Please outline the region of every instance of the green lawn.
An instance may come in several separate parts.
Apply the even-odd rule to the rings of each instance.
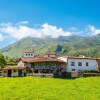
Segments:
[[[76,79],[66,79],[48,78],[44,78],[32,77],[14,78],[7,78],[1,77],[0,80],[0,100],[100,100],[100,78],[98,77],[78,78]]]

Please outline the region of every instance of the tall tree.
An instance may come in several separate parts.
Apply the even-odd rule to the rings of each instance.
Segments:
[[[1,69],[6,65],[6,61],[3,55],[1,53],[0,56],[0,65]]]

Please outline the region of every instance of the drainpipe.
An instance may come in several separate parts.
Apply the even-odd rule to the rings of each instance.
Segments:
[[[98,65],[99,61],[97,59],[96,62],[96,70],[99,71],[99,63]]]
[[[65,59],[67,59],[66,70],[67,72],[68,70],[68,58]]]

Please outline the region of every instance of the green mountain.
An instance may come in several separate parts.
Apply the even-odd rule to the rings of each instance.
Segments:
[[[96,35],[94,36],[85,37],[77,36],[61,36],[57,38],[52,38],[48,37],[42,38],[32,38],[30,37],[24,38],[6,47],[1,49],[0,52],[1,53],[7,56],[16,58],[18,57],[22,57],[23,55],[23,51],[26,49],[32,49],[34,50],[36,55],[44,55],[45,52],[51,51],[55,51],[59,54],[57,55],[76,55],[74,56],[82,55],[96,57],[100,57],[100,35]]]

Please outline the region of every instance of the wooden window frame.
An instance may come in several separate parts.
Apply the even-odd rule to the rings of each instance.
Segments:
[[[82,62],[78,62],[78,66],[82,66]]]
[[[70,66],[75,66],[75,62],[70,62]]]

